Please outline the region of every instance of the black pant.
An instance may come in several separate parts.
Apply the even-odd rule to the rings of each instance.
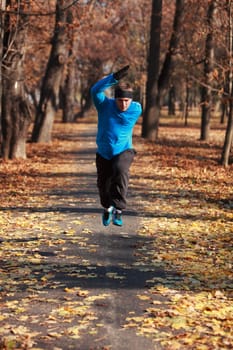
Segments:
[[[107,160],[101,156],[97,152],[96,157],[97,179],[97,187],[98,187],[101,205],[105,208],[112,206],[116,208],[121,210],[126,208],[126,198],[128,189],[129,175],[129,169],[135,155],[135,150],[131,149],[125,151],[109,160]]]

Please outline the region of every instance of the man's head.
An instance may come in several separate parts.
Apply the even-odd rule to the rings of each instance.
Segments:
[[[126,111],[129,107],[132,101],[133,97],[133,91],[131,87],[127,84],[120,84],[122,85],[118,85],[115,90],[115,99],[118,109],[123,112],[124,111]]]

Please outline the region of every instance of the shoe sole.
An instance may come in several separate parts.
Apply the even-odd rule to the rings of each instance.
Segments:
[[[102,222],[103,226],[107,227],[108,226],[109,226],[111,222],[107,223]]]
[[[113,224],[117,226],[123,226],[123,223],[120,223],[113,220]]]

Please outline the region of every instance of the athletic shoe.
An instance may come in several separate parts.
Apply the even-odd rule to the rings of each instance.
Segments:
[[[122,211],[120,211],[116,209],[115,209],[113,213],[113,224],[118,226],[122,226],[123,225],[122,216]]]
[[[110,222],[111,224],[112,217],[113,207],[111,207],[107,209],[104,209],[104,212],[102,216],[102,222],[104,226],[109,226]]]

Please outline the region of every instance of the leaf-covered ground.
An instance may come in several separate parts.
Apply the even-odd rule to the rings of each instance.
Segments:
[[[142,318],[128,318],[129,326],[134,326],[138,328],[138,332],[151,336],[166,349],[229,349],[233,347],[233,244],[233,186],[232,165],[228,170],[218,166],[216,161],[220,158],[223,132],[219,130],[212,131],[212,138],[209,143],[198,142],[199,130],[195,128],[183,128],[163,127],[160,134],[161,141],[155,145],[144,143],[140,144],[140,161],[136,164],[134,173],[137,178],[135,185],[137,190],[140,185],[140,203],[145,209],[144,227],[140,230],[140,234],[151,238],[146,245],[140,248],[141,264],[152,263],[156,267],[162,268],[166,273],[166,278],[154,278],[147,283],[149,287],[147,295],[151,302]],[[167,298],[165,302],[156,300],[158,295]]]
[[[137,231],[132,233],[128,224],[120,234],[114,229],[109,237],[107,233],[100,234],[99,228],[100,212],[95,184],[95,124],[91,122],[71,125],[55,124],[53,142],[49,145],[28,144],[28,159],[24,161],[0,163],[1,186],[0,225],[0,349],[55,349],[108,350],[131,349],[128,345],[111,343],[110,333],[106,333],[106,317],[115,312],[120,326],[118,330],[120,338],[123,334],[140,339],[148,339],[148,349],[160,349],[173,350],[180,349],[205,350],[233,348],[233,252],[232,248],[233,218],[233,186],[232,165],[226,169],[217,165],[225,132],[218,128],[212,129],[210,142],[198,142],[199,130],[196,126],[186,127],[163,124],[160,129],[160,139],[156,144],[140,139],[140,125],[136,129],[134,145],[138,153],[132,168],[129,198],[130,203],[138,213]],[[109,259],[116,262],[114,267],[106,269],[106,252],[102,246],[108,246]],[[122,310],[114,298],[121,293],[126,306]],[[110,288],[101,289],[101,280]],[[140,277],[140,281],[135,281],[134,274]],[[121,249],[113,252],[113,247]],[[129,288],[133,282],[135,288]]]

